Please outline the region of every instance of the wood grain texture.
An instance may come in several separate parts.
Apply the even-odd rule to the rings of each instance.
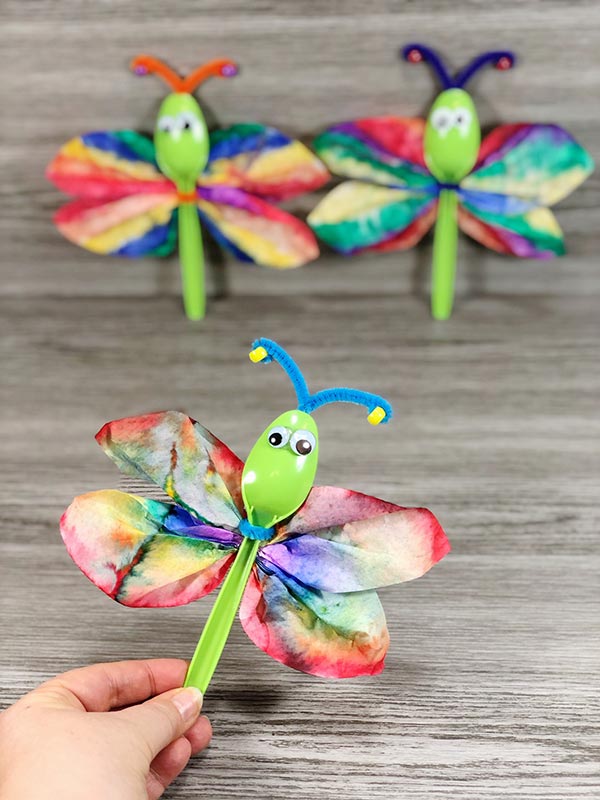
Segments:
[[[484,46],[512,46],[523,56],[518,70],[504,76],[489,72],[475,86],[484,121],[559,120],[599,156],[600,40],[596,2],[408,2],[257,2],[95,3],[4,0],[0,7],[3,35],[2,214],[0,452],[4,467],[0,493],[0,704],[7,704],[48,676],[81,664],[124,658],[191,654],[213,598],[178,610],[130,610],[113,603],[87,582],[68,558],[57,531],[58,516],[76,493],[119,485],[119,475],[92,439],[106,419],[177,407],[197,417],[243,457],[267,422],[291,404],[292,392],[277,367],[252,367],[245,354],[253,337],[264,334],[290,347],[314,387],[345,383],[385,394],[394,404],[397,416],[390,428],[372,429],[359,411],[331,406],[318,412],[322,450],[318,481],[362,490],[407,505],[428,505],[442,520],[454,552],[421,581],[381,591],[392,639],[386,670],[374,679],[332,682],[289,671],[256,649],[236,625],[205,704],[215,730],[214,742],[166,794],[170,798],[321,800],[405,800],[590,800],[600,795],[600,635],[600,559],[598,523],[600,349],[598,244],[599,178],[593,177],[558,210],[570,244],[570,256],[547,264],[522,263],[487,254],[463,240],[457,312],[447,324],[432,323],[427,311],[428,246],[404,255],[343,261],[332,257],[284,276],[228,263],[229,293],[213,304],[204,325],[192,326],[181,315],[175,263],[133,263],[94,257],[60,240],[49,220],[61,197],[43,181],[43,166],[60,144],[76,132],[96,127],[149,126],[162,89],[152,80],[136,81],[125,68],[131,54],[146,49],[184,68],[221,53],[240,60],[245,70],[236,81],[209,83],[201,95],[220,122],[257,118],[306,135],[342,117],[423,110],[433,90],[429,74],[398,64],[396,50],[408,38],[436,43],[455,65]]]
[[[1,488],[1,697],[7,703],[47,676],[79,664],[130,657],[191,654],[212,598],[175,610],[127,610],[111,602],[86,581],[67,557],[57,531],[58,516],[74,494],[119,484],[119,476],[91,438],[105,420],[158,408],[180,408],[195,415],[244,456],[258,430],[292,401],[290,388],[278,369],[253,367],[245,357],[249,340],[258,332],[291,345],[315,388],[337,381],[383,392],[394,402],[398,419],[387,429],[370,429],[361,413],[332,406],[319,413],[322,447],[319,481],[355,488],[403,503],[430,506],[446,526],[455,551],[423,580],[381,592],[393,640],[385,672],[376,679],[333,683],[288,671],[257,650],[236,626],[205,704],[215,729],[214,744],[184,774],[168,797],[334,799],[341,787],[349,798],[590,798],[598,796],[599,705],[596,674],[600,665],[597,500],[599,465],[597,297],[482,297],[466,303],[446,326],[430,323],[424,306],[411,296],[323,297],[307,293],[290,297],[236,298],[219,303],[201,328],[188,325],[171,298],[13,298],[2,301],[3,384],[1,437],[5,476]]]

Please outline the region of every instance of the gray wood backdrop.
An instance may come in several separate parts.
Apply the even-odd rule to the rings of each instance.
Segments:
[[[170,798],[261,798],[269,800],[409,798],[533,799],[594,798],[600,795],[598,444],[599,177],[593,177],[557,210],[567,236],[569,256],[551,263],[525,263],[499,257],[462,241],[458,304],[451,322],[435,325],[427,314],[428,244],[410,253],[344,261],[331,255],[304,269],[282,274],[216,260],[215,286],[223,293],[203,325],[188,325],[181,313],[175,262],[127,262],[93,256],[60,239],[49,219],[63,199],[43,178],[44,166],[65,139],[92,128],[150,127],[163,90],[154,79],[138,80],[127,71],[129,57],[142,50],[163,57],[182,70],[222,54],[239,61],[244,70],[236,80],[207,83],[200,97],[215,122],[259,119],[305,137],[340,119],[376,114],[424,112],[435,90],[429,70],[399,63],[398,47],[414,38],[437,46],[455,67],[482,49],[509,46],[521,56],[517,70],[501,74],[488,70],[472,86],[484,124],[524,120],[561,122],[600,158],[600,28],[598,3],[593,0],[343,2],[206,0],[202,2],[1,0],[2,117],[0,151],[2,206],[0,446],[4,470],[0,491],[0,702],[6,704],[57,671],[100,660],[190,654],[213,599],[166,612],[122,610],[87,582],[68,559],[57,532],[58,516],[75,493],[118,484],[118,476],[92,439],[107,419],[162,408],[181,408],[199,418],[244,457],[261,427],[291,403],[290,389],[276,368],[253,369],[245,354],[253,337],[266,334],[289,346],[315,387],[341,382],[383,392],[395,403],[396,419],[388,429],[371,430],[359,412],[331,407],[319,414],[323,453],[318,482],[348,486],[408,505],[428,504],[442,520],[454,545],[453,553],[423,580],[381,592],[393,638],[385,672],[376,679],[332,683],[288,671],[261,653],[235,628],[205,705],[215,729],[214,742],[167,793]],[[310,196],[294,205],[301,211],[315,202]]]

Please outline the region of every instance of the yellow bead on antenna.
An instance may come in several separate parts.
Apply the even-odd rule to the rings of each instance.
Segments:
[[[259,346],[251,351],[249,355],[250,360],[254,363],[258,363],[265,359],[268,355],[267,350],[263,346]]]
[[[385,419],[386,415],[385,410],[380,406],[378,406],[370,412],[367,418],[369,423],[373,425],[377,425],[381,423]]]

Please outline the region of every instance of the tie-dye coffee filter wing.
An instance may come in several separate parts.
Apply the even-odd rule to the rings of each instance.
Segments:
[[[332,487],[315,487],[304,504],[286,525],[280,526],[274,540],[260,549],[255,570],[244,595],[240,612],[242,625],[252,640],[269,655],[293,668],[327,677],[351,677],[381,672],[388,643],[384,612],[373,589],[418,578],[449,552],[450,545],[435,516],[425,509],[407,509],[358,493]]]
[[[168,411],[127,418],[107,423],[97,434],[96,439],[108,455],[124,474],[152,482],[160,487],[178,504],[202,521],[215,526],[236,529],[239,523],[243,506],[240,491],[243,462],[223,443],[197,422],[183,413]]]
[[[333,593],[361,592],[415,579],[423,575],[449,552],[450,545],[437,519],[429,510],[422,508],[403,508],[363,494],[333,487],[314,487],[303,505],[286,526],[281,526],[275,539],[261,548],[258,559],[266,570],[275,569],[286,573],[301,581],[307,587]]]
[[[186,604],[207,594],[220,583],[232,562],[241,538],[239,534],[206,525],[178,506],[111,490],[91,492],[76,498],[63,515],[60,526],[62,536],[70,556],[89,579],[111,598],[126,606],[143,607],[165,607]]]
[[[435,220],[437,204],[436,196],[422,192],[389,187],[355,180],[342,182],[329,193],[308,216],[308,222],[319,237],[335,250],[347,255],[370,250],[398,250],[410,248],[423,238]]]
[[[54,222],[61,233],[71,242],[94,253],[125,257],[154,256],[166,256],[174,251],[177,241],[177,231],[176,214],[177,194],[145,194],[141,193],[108,200],[78,199],[64,205],[54,214]]]
[[[198,208],[201,220],[214,238],[240,260],[254,262],[263,266],[279,269],[296,268],[317,258],[319,252],[317,242],[310,228],[296,217],[256,196],[240,189],[224,185],[215,184],[198,187]]]
[[[384,612],[376,593],[371,591],[346,594],[332,594],[312,589],[284,572],[273,569],[265,570],[259,563],[253,571],[245,591],[240,609],[241,624],[249,637],[259,648],[276,660],[294,669],[318,676],[333,678],[348,678],[364,675],[375,675],[382,671],[389,642],[389,637]]]
[[[556,125],[515,124],[501,126],[490,133],[482,143],[477,164],[473,172],[461,182],[459,193],[460,198],[459,223],[464,232],[489,248],[500,252],[527,258],[545,258],[564,254],[565,249],[562,231],[552,212],[548,208],[564,198],[583,182],[593,169],[593,160],[567,131]]]
[[[319,237],[335,250],[348,255],[370,250],[381,251],[406,249],[415,245],[431,227],[435,219],[437,200],[436,182],[426,168],[423,153],[424,120],[415,118],[381,117],[361,119],[332,126],[314,141],[315,150],[333,173],[351,179],[334,188],[315,208],[308,217],[308,222]]]
[[[553,213],[548,208],[507,195],[497,195],[461,190],[459,194],[458,222],[462,231],[483,245],[498,252],[525,258],[548,258],[564,254],[565,248],[563,233]]]
[[[268,201],[279,202],[318,188],[328,180],[329,175],[323,164],[308,148],[277,130],[257,123],[245,123],[214,131],[210,135],[211,146],[208,165],[198,181],[198,209],[203,224],[215,240],[239,260],[277,269],[287,269],[299,267],[317,258],[319,251],[314,235],[305,223]]]
[[[461,188],[475,192],[512,196],[548,207],[554,205],[574,191],[593,172],[594,164],[590,155],[566,130],[556,125],[532,124],[523,123],[501,126],[492,131],[482,142],[477,163],[472,173],[461,182]]]
[[[175,249],[177,238],[177,229],[174,211],[178,202],[175,186],[158,171],[154,156],[154,146],[151,140],[132,130],[119,131],[97,131],[72,139],[64,145],[47,169],[47,176],[58,188],[75,198],[58,210],[54,216],[54,222],[62,234],[72,242],[95,253],[129,257],[168,255]]]
[[[425,121],[417,118],[380,117],[362,119],[338,124],[327,130],[316,138],[312,146],[334,175],[389,186],[426,190],[434,186],[435,182],[426,167],[423,154],[423,136]]]
[[[329,179],[328,171],[320,160],[300,142],[290,138],[276,129],[256,123],[242,123],[211,132],[209,162],[199,181],[200,186],[220,185],[239,189],[269,201],[279,202],[319,188]]]
[[[160,173],[156,164],[154,144],[151,139],[133,130],[116,131],[95,131],[73,138],[63,146],[47,168],[46,175],[59,189],[70,196],[96,200],[116,198],[138,193],[157,194],[171,191],[174,185]]]

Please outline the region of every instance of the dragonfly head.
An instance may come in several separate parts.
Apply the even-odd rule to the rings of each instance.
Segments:
[[[425,160],[430,171],[438,181],[446,183],[457,183],[470,173],[476,163],[481,140],[480,126],[474,102],[464,89],[452,88],[444,91],[437,97],[432,106],[427,121],[424,139],[424,148]]]
[[[305,500],[313,484],[318,464],[318,430],[315,422],[310,415],[299,410],[290,410],[275,419],[260,436],[252,448],[245,465],[242,478],[242,492],[246,510],[253,523],[269,528],[277,522],[290,516]]]
[[[166,97],[160,107],[154,133],[154,139],[157,162],[162,172],[185,191],[192,191],[199,175],[207,164],[209,152],[209,136],[204,116],[197,101],[190,93],[174,93]]]
[[[279,416],[266,428],[251,449],[242,474],[242,495],[248,518],[253,525],[268,527],[288,518],[303,504],[312,488],[318,464],[319,443],[317,426],[311,414],[318,407],[335,402],[348,402],[363,405],[369,409],[369,421],[373,424],[385,423],[393,416],[390,404],[379,396],[353,389],[333,388],[311,394],[299,368],[282,347],[267,339],[258,339],[255,343],[249,357],[254,363],[277,361],[287,373],[296,391],[298,407]]]
[[[177,184],[179,190],[185,192],[193,191],[198,177],[207,165],[210,146],[207,125],[200,107],[192,93],[198,85],[211,76],[231,77],[238,73],[237,66],[231,61],[220,59],[203,64],[185,77],[180,76],[163,62],[151,56],[140,55],[132,60],[132,68],[138,75],[155,74],[162,78],[173,91],[162,103],[157,118],[154,135],[157,162],[162,172]]]
[[[515,55],[509,51],[488,51],[477,56],[454,76],[450,74],[441,57],[433,50],[422,44],[409,44],[402,49],[403,58],[412,64],[425,63],[430,65],[440,82],[443,90],[434,101],[427,120],[424,141],[424,153],[427,166],[436,179],[443,183],[457,183],[470,173],[476,162],[481,140],[481,131],[474,103],[464,88],[469,80],[485,66],[491,64],[497,69],[503,71],[511,69],[515,62]]]

